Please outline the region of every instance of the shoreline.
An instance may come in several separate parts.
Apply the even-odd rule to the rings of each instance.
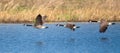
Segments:
[[[33,24],[33,22],[0,22],[0,24]],[[49,21],[50,22],[47,21],[46,23],[65,23],[67,21],[51,21],[53,22]],[[84,23],[90,23],[86,21],[68,21],[68,23],[75,23],[79,22]],[[110,22],[120,22],[120,21],[107,21]],[[99,23],[97,22],[90,22],[93,23]]]

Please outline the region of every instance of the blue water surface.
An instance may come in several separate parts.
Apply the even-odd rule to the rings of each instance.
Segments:
[[[106,32],[104,33],[99,33],[99,23],[86,23],[88,22],[83,23],[77,22],[79,23],[74,23],[78,26],[80,26],[81,27],[73,31],[67,28],[61,27],[56,26],[57,23],[53,23],[47,24],[44,25],[50,27],[46,29],[37,29],[33,27],[27,26],[22,25],[24,24],[0,24],[0,53],[120,53],[120,24],[119,22],[114,25],[109,26]]]

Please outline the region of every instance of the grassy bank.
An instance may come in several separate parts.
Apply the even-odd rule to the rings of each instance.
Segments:
[[[89,19],[94,20],[106,19],[110,21],[120,21],[120,0],[0,0],[0,22],[15,22],[13,23],[19,22],[17,23],[22,22],[33,22],[33,21],[38,14],[46,15],[48,16],[47,21],[88,21]]]

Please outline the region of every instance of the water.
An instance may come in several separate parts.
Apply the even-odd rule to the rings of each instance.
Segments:
[[[81,23],[77,22],[79,23],[74,23],[78,26],[80,26],[81,27],[73,31],[67,28],[61,27],[59,27],[55,25],[56,23],[46,24],[44,25],[50,27],[46,29],[37,29],[33,27],[22,26],[24,25],[22,24],[0,24],[0,53],[120,53],[120,23],[116,23],[116,25],[113,25],[109,26],[108,30],[104,33],[99,33],[99,24],[97,23]]]

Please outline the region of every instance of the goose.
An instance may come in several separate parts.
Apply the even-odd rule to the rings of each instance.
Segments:
[[[75,24],[68,23],[66,24],[58,24],[55,26],[62,26],[70,29],[74,31],[77,27],[78,28],[80,27],[75,25]]]
[[[45,26],[43,26],[43,25],[45,21],[45,19],[48,17],[44,15],[43,18],[40,14],[36,17],[34,27],[37,28],[49,28]]]
[[[99,32],[102,33],[103,33],[107,30],[108,26],[113,25],[116,23],[108,22],[105,20],[101,19],[100,23],[100,27]]]
[[[34,25],[28,24],[24,24],[24,26],[34,26],[34,27],[39,29],[40,28],[49,28],[45,26],[43,26],[43,25],[45,21],[45,19],[48,17],[46,15],[42,16],[39,14],[38,14],[35,20],[35,21]]]
[[[93,20],[89,20],[87,21],[91,23],[92,22],[101,22],[99,21]]]
[[[105,20],[101,19],[100,23],[100,27],[99,31],[100,33],[104,33],[107,29],[109,25],[109,23]]]

